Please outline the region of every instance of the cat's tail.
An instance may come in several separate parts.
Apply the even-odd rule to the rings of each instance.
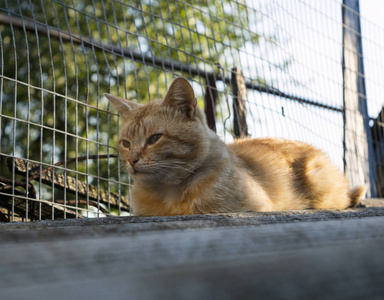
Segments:
[[[356,207],[359,203],[361,198],[362,198],[366,191],[365,187],[361,186],[358,186],[349,190],[348,195],[350,199],[350,208]]]

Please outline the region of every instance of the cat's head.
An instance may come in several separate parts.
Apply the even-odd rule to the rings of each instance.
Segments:
[[[193,90],[188,81],[180,77],[173,81],[164,99],[158,99],[151,101],[144,105],[107,94],[105,95],[117,109],[123,119],[123,123],[120,133],[118,146],[121,159],[134,179],[149,184],[178,184],[188,179],[202,163],[208,154],[209,150],[209,142],[207,138],[210,133],[203,113],[197,104]]]

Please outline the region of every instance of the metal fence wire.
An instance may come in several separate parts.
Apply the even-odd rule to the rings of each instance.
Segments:
[[[228,142],[239,136],[277,136],[308,142],[324,150],[354,184],[367,184],[369,196],[383,196],[383,126],[384,62],[382,54],[384,47],[384,30],[359,15],[358,1],[326,0],[322,1],[186,0],[153,0],[101,1],[91,0],[0,0],[0,221],[28,221],[46,219],[123,215],[130,215],[129,200],[131,181],[117,157],[117,142],[121,119],[102,94],[109,93],[143,103],[163,96],[174,77],[185,76],[193,86],[200,106],[204,108],[210,127]]]

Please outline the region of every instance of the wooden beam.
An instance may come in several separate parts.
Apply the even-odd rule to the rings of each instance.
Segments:
[[[129,201],[125,197],[121,196],[119,201],[118,195],[114,193],[109,193],[105,189],[89,184],[87,184],[70,176],[65,176],[57,172],[52,172],[52,170],[40,173],[40,165],[35,163],[29,162],[25,160],[17,158],[13,158],[14,166],[16,174],[26,175],[27,171],[27,164],[28,166],[28,175],[31,176],[38,174],[44,184],[50,185],[54,182],[55,188],[64,189],[73,194],[77,194],[80,198],[87,198],[107,205],[109,204],[117,209],[120,206],[122,210],[129,211]],[[12,167],[12,157],[8,161],[9,167]]]
[[[58,205],[49,201],[38,199],[26,199],[26,193],[16,188],[13,189],[2,191],[0,195],[0,210],[7,215],[10,221],[24,221],[28,220],[32,221],[38,219],[45,220],[49,219],[78,218],[82,217],[79,213],[67,207],[64,208],[63,205]],[[0,183],[0,187],[5,185]],[[38,203],[41,205],[36,205]],[[0,220],[1,222],[5,221]]]
[[[204,110],[206,117],[207,123],[210,129],[216,132],[215,115],[217,100],[218,96],[215,76],[207,76],[206,79],[206,88],[204,100],[205,103]]]
[[[0,287],[2,299],[50,299],[61,300],[89,298],[93,300],[118,299],[185,299],[188,294],[195,299],[382,299],[384,292],[383,254],[384,240],[384,208],[379,208],[326,211],[313,210],[288,212],[252,213],[159,217],[143,217],[100,218],[21,223],[0,224],[0,246],[1,260]]]
[[[246,120],[247,112],[245,103],[247,98],[247,91],[243,74],[240,68],[233,67],[231,74],[231,84],[233,99],[233,112],[234,116],[233,121],[233,130],[234,134],[237,138],[248,137],[248,129]]]

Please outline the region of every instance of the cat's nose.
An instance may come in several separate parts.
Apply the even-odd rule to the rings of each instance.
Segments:
[[[131,166],[134,167],[139,160],[140,158],[140,153],[134,152],[136,153],[132,153],[129,158],[128,160]]]

